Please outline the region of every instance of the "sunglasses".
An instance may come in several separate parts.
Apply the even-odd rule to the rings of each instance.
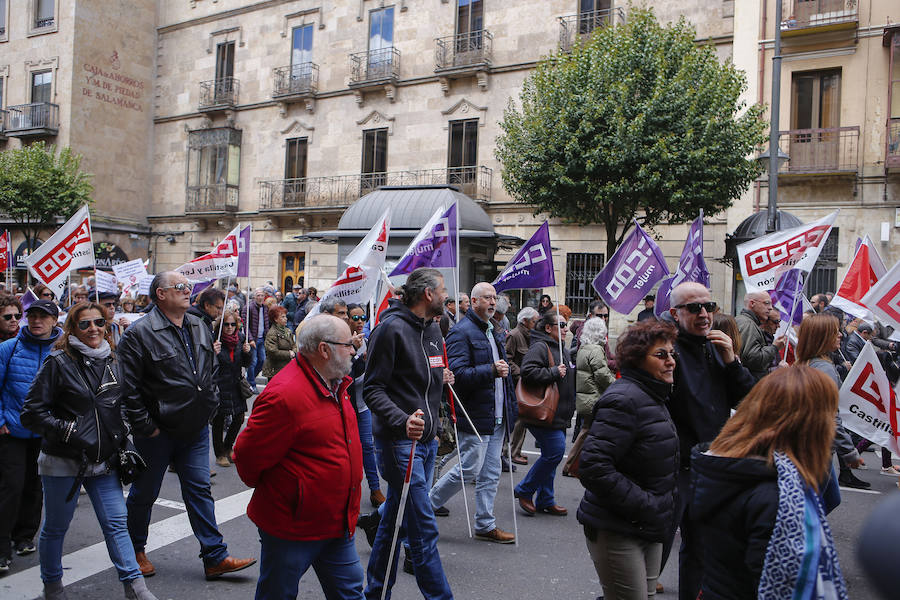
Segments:
[[[115,302],[104,302],[106,303],[101,303],[101,305],[107,308],[110,308],[115,307]]]
[[[185,291],[189,292],[193,289],[193,285],[189,283],[178,283],[171,286],[165,286],[158,289],[174,289],[181,292],[185,292]]]
[[[677,360],[678,356],[677,352],[673,351],[661,350],[649,355],[661,360],[666,361],[670,356],[673,360]]]
[[[88,319],[78,321],[77,326],[81,331],[85,331],[91,327],[91,325],[100,328],[105,328],[106,324],[107,324],[106,320],[102,318],[92,320]]]
[[[48,291],[49,292],[42,292],[40,295],[41,298],[53,298],[53,293]]]
[[[699,314],[702,310],[706,310],[707,313],[714,313],[717,309],[717,302],[701,302],[688,303],[677,305],[673,308],[679,309],[684,308],[693,314]]]
[[[560,329],[568,327],[567,326],[567,322],[563,321],[557,323]]]
[[[351,320],[356,321],[364,321],[365,319],[365,315],[354,315],[349,317]]]
[[[2,318],[7,321],[14,319],[18,321],[22,318],[22,313],[8,313],[10,314],[6,314],[2,315]]]
[[[226,322],[225,324],[224,322],[224,327],[236,327],[237,325],[237,324],[233,322],[231,323]]]
[[[607,313],[603,314],[595,314],[592,316],[597,317],[604,319],[609,319],[609,314]]]

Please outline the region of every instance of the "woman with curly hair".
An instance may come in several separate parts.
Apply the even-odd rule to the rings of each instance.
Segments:
[[[630,327],[619,340],[616,354],[622,377],[609,386],[593,407],[593,418],[581,452],[579,474],[585,492],[576,516],[584,527],[587,546],[607,600],[642,600],[655,595],[661,564],[663,543],[673,528],[679,446],[676,430],[666,406],[674,379],[676,356],[673,349],[678,330],[672,325],[663,321],[645,320]]]
[[[265,340],[265,360],[262,371],[263,376],[271,379],[287,364],[296,357],[296,345],[293,332],[287,326],[287,312],[285,308],[276,304],[268,309],[269,318],[272,325],[266,333]]]

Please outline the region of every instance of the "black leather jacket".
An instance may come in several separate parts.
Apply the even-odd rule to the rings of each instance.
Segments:
[[[62,350],[55,350],[47,358],[29,390],[21,417],[24,426],[42,436],[42,449],[46,454],[81,460],[83,452],[90,462],[101,463],[110,458],[123,442],[128,431],[121,415],[122,386],[115,357],[111,354],[105,359],[91,360],[73,350],[74,358]]]
[[[149,438],[157,428],[175,437],[189,438],[207,426],[219,403],[216,381],[219,366],[214,353],[212,336],[207,326],[200,319],[185,313],[183,326],[190,328],[193,354],[197,363],[194,369],[180,331],[161,311],[157,305],[146,316],[129,327],[118,346],[118,358],[121,366],[123,393],[126,414],[136,436]]]

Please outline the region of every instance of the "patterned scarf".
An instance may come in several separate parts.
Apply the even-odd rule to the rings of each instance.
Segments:
[[[783,453],[775,451],[774,456],[778,480],[779,499],[775,525],[768,545],[758,590],[758,599],[763,600],[849,600],[835,549],[830,529],[817,494],[805,484],[792,461]]]

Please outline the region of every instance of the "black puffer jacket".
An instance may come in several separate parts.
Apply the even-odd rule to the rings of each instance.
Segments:
[[[646,372],[636,369],[623,369],[622,378],[613,383],[601,396],[594,408],[594,418],[580,454],[579,477],[586,490],[577,512],[577,519],[588,529],[611,531],[653,542],[663,542],[673,529],[678,459],[678,440],[675,428],[665,404],[671,386],[653,378]]]
[[[251,355],[242,351],[245,340],[244,334],[239,334],[239,339],[232,355],[223,343],[221,350],[217,356],[219,367],[216,381],[218,386],[220,403],[219,408],[219,413],[232,415],[245,413],[247,409],[246,401],[241,397],[240,389],[242,376],[241,367],[249,367],[251,360]]]
[[[432,440],[439,431],[439,413],[443,387],[443,339],[438,324],[431,319],[420,319],[398,300],[391,300],[379,323],[370,336],[366,370],[363,387],[364,401],[373,414],[373,434],[383,439],[406,439],[406,420],[418,409],[422,410],[425,423],[422,440]]]
[[[562,360],[560,359],[559,344],[545,332],[535,329],[531,331],[529,349],[522,362],[520,372],[523,380],[526,385],[538,387],[548,385],[556,381],[559,391],[559,402],[553,421],[547,428],[554,429],[566,429],[570,426],[575,409],[576,370],[571,363],[569,351],[564,348]],[[567,367],[566,377],[560,377],[557,366],[562,363]],[[553,359],[554,367],[549,368],[548,348]]]
[[[764,563],[767,546],[773,530],[778,508],[777,470],[760,458],[735,459],[704,454],[709,444],[695,446],[692,453],[692,478],[693,498],[689,513],[701,534],[701,545],[704,549],[702,589],[704,600],[752,600],[756,598],[759,580]]]
[[[21,417],[24,426],[42,436],[42,449],[46,454],[81,460],[83,452],[91,462],[100,463],[110,458],[121,445],[127,433],[121,412],[122,391],[117,365],[113,354],[105,359],[88,359],[73,349],[76,359],[61,350],[54,350],[44,363],[29,391]]]
[[[157,305],[146,316],[136,321],[128,328],[118,347],[118,355],[126,414],[137,436],[148,437],[158,428],[175,437],[184,439],[194,436],[207,426],[218,405],[217,373],[218,369],[210,330],[200,319],[189,314],[184,315],[183,326],[189,328],[192,341],[192,352],[197,365],[195,369],[179,330],[161,311]]]

